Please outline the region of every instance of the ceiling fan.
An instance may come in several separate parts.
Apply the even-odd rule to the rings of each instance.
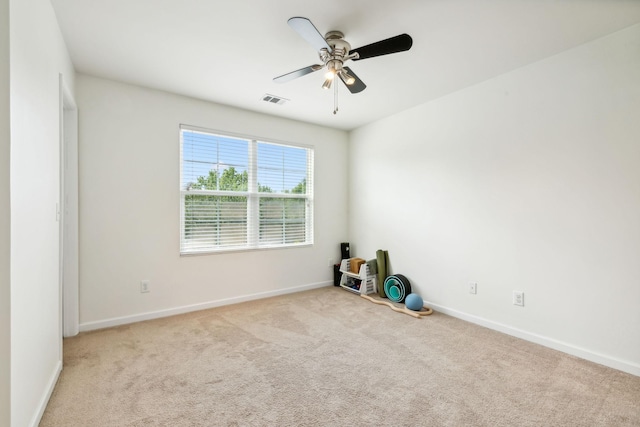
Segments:
[[[330,89],[334,79],[337,75],[351,93],[359,93],[367,87],[362,80],[348,67],[343,64],[350,60],[355,61],[409,50],[412,45],[412,38],[407,34],[403,34],[351,50],[351,45],[345,40],[342,31],[330,31],[323,37],[309,19],[302,17],[293,17],[288,20],[288,25],[317,50],[322,64],[314,64],[274,78],[273,80],[278,83],[284,83],[313,72],[326,68],[325,80],[321,88]],[[338,110],[336,106],[334,113]]]

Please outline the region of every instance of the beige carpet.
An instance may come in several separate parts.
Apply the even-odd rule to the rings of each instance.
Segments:
[[[92,332],[64,340],[64,368],[40,425],[44,426],[471,426],[640,426],[640,378],[589,362],[440,314],[416,319],[369,302],[343,290],[331,287]]]

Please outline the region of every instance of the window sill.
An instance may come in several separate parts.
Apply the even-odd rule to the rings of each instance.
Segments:
[[[292,245],[288,245],[268,246],[256,248],[249,248],[245,247],[241,248],[228,248],[216,250],[206,250],[190,252],[180,252],[179,255],[181,257],[185,257],[202,256],[222,254],[238,253],[247,252],[255,252],[277,250],[284,250],[293,249],[308,248],[313,246],[313,243],[303,243],[305,244]]]

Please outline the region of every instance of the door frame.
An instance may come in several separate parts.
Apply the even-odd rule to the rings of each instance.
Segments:
[[[65,81],[64,76],[60,74],[59,79],[60,101],[60,218],[60,258],[61,322],[62,336],[67,337],[77,335],[79,331],[79,216],[78,133],[78,110],[74,98]]]

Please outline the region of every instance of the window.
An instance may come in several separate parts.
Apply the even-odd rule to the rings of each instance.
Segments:
[[[180,182],[181,216],[181,235],[180,252],[186,254],[221,251],[295,246],[313,244],[313,180],[313,148],[302,147],[214,133],[208,131],[181,126],[181,171]]]

